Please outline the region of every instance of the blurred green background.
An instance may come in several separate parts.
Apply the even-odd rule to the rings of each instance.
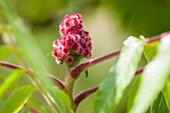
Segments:
[[[81,13],[85,27],[85,30],[89,31],[90,35],[92,39],[93,49],[92,54],[94,57],[98,57],[114,51],[122,47],[122,42],[130,35],[136,36],[143,35],[146,37],[150,37],[170,30],[170,0],[106,0],[7,0],[9,4],[18,14],[24,21],[25,23],[36,38],[37,41],[47,59],[50,66],[49,71],[55,76],[64,82],[65,74],[65,65],[60,66],[55,63],[55,58],[46,55],[53,50],[52,42],[58,38],[60,38],[59,31],[59,26],[63,19],[64,15],[69,14]],[[76,95],[85,90],[93,87],[97,85],[104,79],[106,74],[108,70],[112,65],[115,59],[115,58],[109,60],[97,65],[94,67],[89,69],[89,77],[85,78],[84,72],[76,84],[75,96]],[[93,113],[93,101],[95,96],[91,95],[85,100],[81,104],[78,110],[78,113]],[[4,61],[12,63],[20,66],[20,63],[15,56],[16,55],[10,54]],[[33,97],[36,100],[41,104],[44,104],[44,100],[39,93],[35,93]],[[30,83],[27,76],[23,76],[18,82],[21,85]],[[11,70],[0,67],[0,75],[8,75],[11,71]],[[145,62],[144,58],[139,67],[145,66]],[[3,43],[0,37],[0,45],[4,44]]]

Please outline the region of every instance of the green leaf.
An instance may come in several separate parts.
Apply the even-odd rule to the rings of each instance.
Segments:
[[[53,89],[56,94],[55,98],[56,97],[60,99],[61,99],[65,106],[66,106],[67,110],[69,110],[69,113],[74,113],[74,109],[73,111],[74,108],[71,102],[71,101],[66,93],[58,88],[59,87],[54,86]]]
[[[85,70],[85,78],[87,78],[89,73],[88,74],[88,70]]]
[[[144,71],[138,84],[136,95],[128,101],[133,104],[129,104],[128,109],[129,110],[128,113],[142,113],[146,111],[149,107],[151,102],[153,102],[156,97],[162,89],[164,86],[166,82],[166,80],[170,71],[170,35],[168,35],[162,39],[160,44],[158,47],[157,54],[153,59],[146,67]]]
[[[121,51],[120,55],[117,60],[115,64],[110,70],[105,80],[100,84],[99,89],[96,94],[96,97],[94,109],[94,113],[112,113],[112,112],[116,106],[120,101],[123,95],[126,88],[130,83],[133,78],[139,62],[142,54],[144,44],[142,43],[144,42],[134,37],[129,37],[124,43],[123,47]]]
[[[8,91],[11,86],[13,86],[13,85],[21,76],[24,72],[24,70],[19,69],[14,71],[5,79],[5,80],[0,87],[0,102],[2,100],[6,93]]]
[[[23,108],[17,113],[28,113],[28,109],[27,108]]]
[[[157,47],[159,43],[158,41],[156,42],[155,42],[145,45],[144,50],[144,55],[148,63],[149,62],[154,58],[154,57],[157,53]]]
[[[153,103],[151,107],[151,113],[169,113],[166,103],[165,98],[162,92],[160,92],[158,96],[154,102]]]
[[[41,113],[51,113],[50,110],[48,110],[45,106],[41,105],[34,100],[32,99],[28,99],[27,104],[27,105],[32,107],[36,109]]]
[[[8,99],[4,99],[4,100],[0,102],[0,112],[2,108],[2,107],[7,100]]]
[[[37,41],[35,40],[36,38],[30,33],[28,29],[23,22],[9,6],[6,2],[5,0],[1,0],[0,3],[0,8],[2,11],[2,15],[3,19],[7,22],[9,27],[11,28],[10,30],[13,35],[16,39],[17,45],[20,50],[21,50],[25,60],[26,60],[30,67],[32,69],[36,72],[38,76],[34,76],[40,81],[40,84],[44,91],[42,91],[49,94],[54,100],[58,107],[62,113],[66,113],[67,112],[65,108],[61,99],[57,97],[57,94],[55,93],[59,93],[60,95],[60,90],[54,91],[53,89],[54,85],[53,84],[47,76],[49,73],[47,68],[49,63],[47,63],[47,61],[44,56],[45,56],[42,52],[39,46]]]
[[[14,91],[12,94],[4,104],[0,112],[1,113],[16,113],[21,110],[24,104],[31,95],[36,88],[34,86],[30,85],[28,86],[26,86],[22,88],[20,88]]]
[[[0,45],[0,62],[2,60],[12,52],[11,48],[10,47],[6,45],[2,45],[1,47]]]
[[[165,97],[166,102],[169,110],[170,112],[170,79],[168,79],[165,85],[165,86],[162,91]],[[170,77],[170,74],[169,75]]]

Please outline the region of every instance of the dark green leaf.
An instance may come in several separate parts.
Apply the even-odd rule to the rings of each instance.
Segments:
[[[169,113],[165,99],[165,98],[162,92],[160,92],[158,96],[154,102],[153,103],[151,107],[151,113]]]
[[[144,42],[134,37],[129,37],[124,43],[124,44],[119,57],[118,57],[117,61],[113,67],[110,70],[106,78],[99,87],[99,89],[96,94],[97,94],[96,97],[97,97],[95,101],[94,113],[112,113],[112,112],[116,106],[120,101],[123,95],[126,88],[133,78],[139,62],[142,54],[144,44],[142,43]]]
[[[3,46],[0,46],[0,62],[2,60],[12,52],[10,51],[12,51],[10,47],[5,45],[1,45]]]
[[[129,100],[129,103],[133,103],[128,105],[130,105],[128,109],[129,110],[128,113],[142,113],[146,111],[149,107],[151,102],[153,102],[156,97],[165,85],[168,75],[170,71],[170,34],[162,39],[160,44],[158,47],[157,54],[153,59],[146,67],[144,71],[138,84],[137,91],[135,96]]]
[[[13,85],[21,76],[24,72],[24,70],[18,69],[20,70],[16,70],[9,75],[5,80],[0,87],[0,101],[1,101],[10,87],[13,86]]]
[[[12,94],[4,104],[0,112],[1,113],[16,113],[21,110],[24,104],[31,95],[36,88],[34,86],[30,85],[31,86],[26,86],[22,88],[20,88],[14,91]]]
[[[88,74],[88,70],[85,70],[85,78],[87,78],[89,73]]]

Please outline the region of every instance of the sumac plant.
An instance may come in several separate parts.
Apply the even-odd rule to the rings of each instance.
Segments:
[[[67,70],[64,83],[55,77],[50,75],[46,67],[48,64],[35,40],[23,23],[21,19],[17,16],[13,10],[11,10],[4,0],[0,0],[1,17],[0,22],[1,22],[0,27],[1,36],[5,44],[5,45],[0,46],[0,66],[12,69],[13,71],[8,77],[4,78],[0,75],[0,113],[25,113],[29,112],[36,113],[75,113],[82,101],[92,94],[95,94],[93,113],[113,113],[124,97],[124,94],[128,95],[126,105],[126,113],[141,113],[146,112],[150,109],[150,113],[169,113],[170,109],[170,54],[170,33],[168,32],[149,38],[145,38],[141,35],[139,38],[132,36],[128,37],[123,43],[123,47],[121,49],[103,56],[81,63],[82,59],[91,58],[92,54],[92,44],[89,32],[84,30],[84,25],[81,18],[82,18],[80,14],[66,15],[63,21],[60,25],[60,33],[61,37],[54,41],[53,44],[54,49],[51,53],[58,65],[65,65]],[[76,81],[81,75],[85,71],[87,77],[88,73],[87,69],[109,59],[114,58],[112,57],[118,56],[113,65],[108,72],[104,80],[97,86],[88,90],[84,91],[78,95],[73,95]],[[51,108],[50,110],[37,104],[37,102],[30,98],[30,97],[34,91],[39,91],[47,101]],[[11,64],[3,61],[5,57],[9,55],[12,51],[15,54],[20,62],[22,67]],[[22,87],[17,86],[15,87],[17,80],[24,74],[28,75],[32,82],[30,85]],[[147,65],[145,67],[138,69],[138,65],[141,59],[143,53],[147,61]],[[121,109],[120,106],[116,113],[121,113]]]

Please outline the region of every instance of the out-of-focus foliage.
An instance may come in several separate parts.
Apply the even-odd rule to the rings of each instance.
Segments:
[[[5,45],[1,45],[0,48],[0,62],[2,60],[11,53],[11,48],[10,47]]]
[[[26,86],[18,89],[13,92],[12,94],[7,100],[4,104],[0,112],[1,113],[16,113],[21,110],[24,104],[35,90],[36,89],[35,86],[29,85],[31,86]]]
[[[11,74],[8,78],[7,77],[1,86],[0,87],[1,91],[0,89],[0,101],[4,100],[3,99],[4,96],[5,98],[5,95],[10,88],[11,86],[15,85],[15,84],[19,78],[20,78],[24,71],[22,70],[16,70],[12,73]]]
[[[125,28],[129,30],[134,34],[138,35],[151,36],[158,34],[162,32],[169,31],[170,29],[170,7],[170,1],[168,0],[128,0],[112,0],[112,2],[113,10],[116,11],[119,18]]]

